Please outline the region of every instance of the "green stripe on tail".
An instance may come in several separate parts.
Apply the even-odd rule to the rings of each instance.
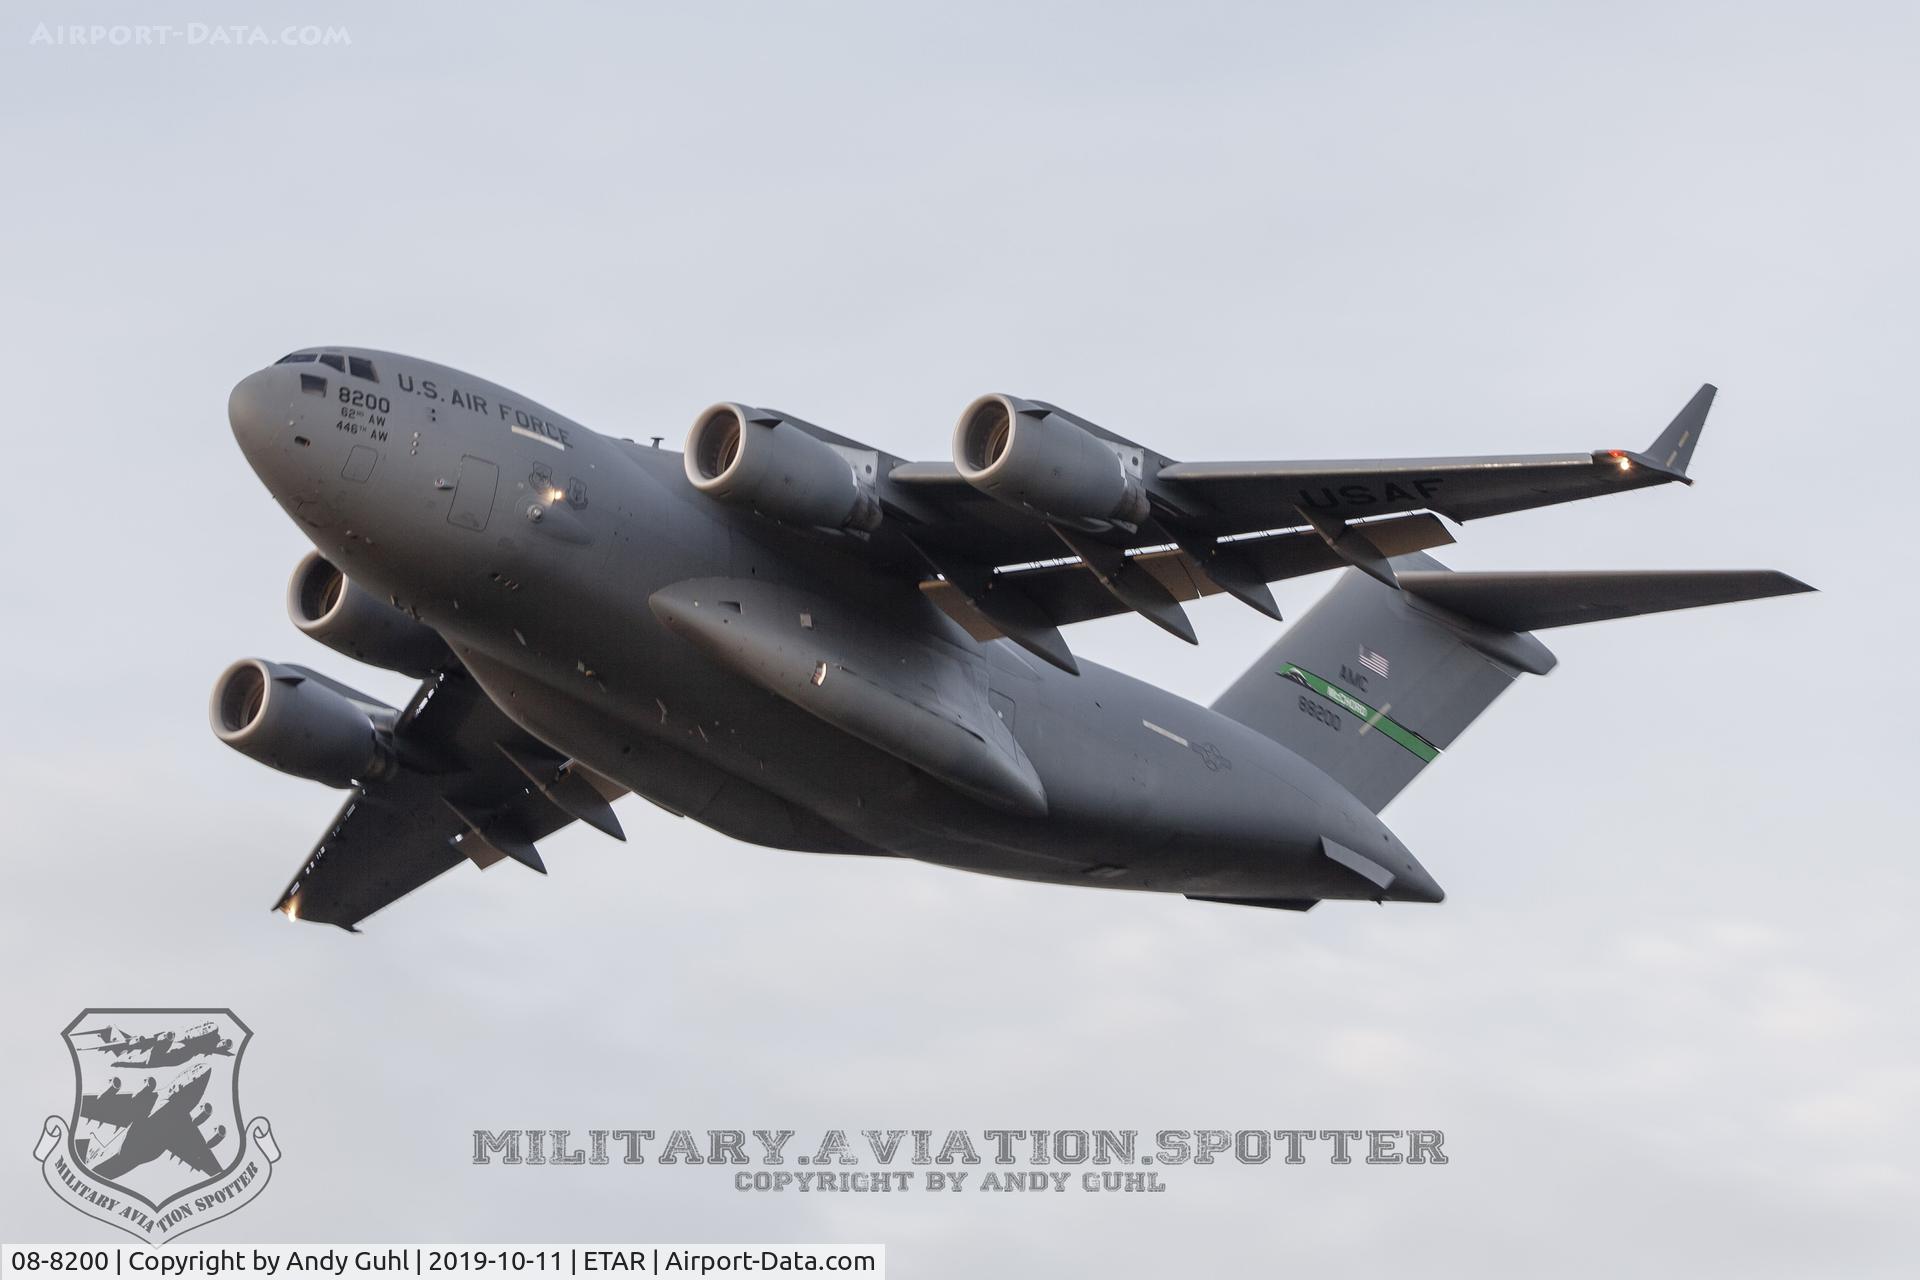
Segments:
[[[1281,666],[1277,674],[1305,685],[1310,690],[1363,721],[1368,726],[1412,753],[1425,763],[1431,763],[1441,751],[1428,740],[1320,676],[1294,664],[1288,663]]]

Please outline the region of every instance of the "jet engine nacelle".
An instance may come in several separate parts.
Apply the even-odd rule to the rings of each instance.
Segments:
[[[733,403],[720,403],[702,413],[689,434],[684,454],[685,473],[695,488],[719,500],[751,507],[777,520],[802,525],[869,530],[879,525],[882,513],[874,491],[870,464],[864,477],[855,462],[838,449],[774,413]]]
[[[965,409],[954,432],[953,451],[956,468],[968,483],[997,500],[1069,524],[1085,527],[1117,521],[1137,525],[1148,516],[1149,504],[1139,472],[1140,449],[1102,439],[1047,408],[1012,396],[993,394],[980,397]]]
[[[335,650],[363,662],[418,678],[446,665],[450,656],[443,640],[435,630],[355,584],[318,551],[310,552],[299,563],[288,585],[287,608],[293,623],[303,632]]]
[[[340,788],[391,775],[398,767],[389,736],[393,711],[369,700],[357,701],[332,682],[301,669],[249,657],[235,662],[216,681],[210,704],[210,719],[217,738],[242,753],[277,770]]]

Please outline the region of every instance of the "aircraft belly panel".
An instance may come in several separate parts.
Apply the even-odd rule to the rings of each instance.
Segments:
[[[882,851],[806,809],[685,750],[635,731],[632,725],[567,696],[545,682],[462,646],[462,657],[472,675],[507,715],[526,731],[555,746],[670,813],[693,820],[736,839],[761,846],[801,851],[870,854]]]

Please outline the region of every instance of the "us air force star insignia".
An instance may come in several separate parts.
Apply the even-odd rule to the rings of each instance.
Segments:
[[[264,1117],[242,1123],[237,1069],[252,1032],[228,1009],[87,1009],[62,1032],[76,1073],[72,1119],[49,1116],[33,1153],[52,1192],[72,1207],[150,1243],[165,1241],[238,1210],[264,1189],[280,1153]]]
[[[1192,744],[1192,749],[1200,758],[1203,764],[1211,771],[1232,770],[1232,762],[1212,742]]]

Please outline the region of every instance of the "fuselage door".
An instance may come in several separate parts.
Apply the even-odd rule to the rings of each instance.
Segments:
[[[452,503],[447,518],[450,524],[476,531],[485,530],[495,498],[498,481],[498,468],[494,463],[471,455],[466,455],[462,458]]]

